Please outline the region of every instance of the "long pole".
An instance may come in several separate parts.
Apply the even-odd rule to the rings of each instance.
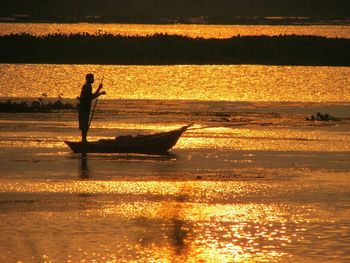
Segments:
[[[88,126],[88,130],[89,129],[93,118],[93,114],[94,115],[98,100],[98,96],[95,101],[94,107],[92,112],[90,118]],[[103,84],[104,76],[103,76],[100,84]]]
[[[91,114],[88,126],[88,128],[89,130],[93,117],[96,107],[98,99],[99,98],[96,98],[93,110]]]

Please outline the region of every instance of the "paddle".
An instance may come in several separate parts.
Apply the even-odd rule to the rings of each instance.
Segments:
[[[98,96],[95,101],[94,107],[92,112],[90,118],[88,126],[88,130],[89,129],[93,118],[93,114],[94,115],[98,100]],[[100,85],[103,84],[104,77],[103,75]]]

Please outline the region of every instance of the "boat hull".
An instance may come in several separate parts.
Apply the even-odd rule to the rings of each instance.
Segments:
[[[70,147],[73,152],[78,153],[135,153],[154,154],[165,153],[175,146],[181,135],[186,131],[189,126],[185,126],[179,129],[166,132],[147,135],[133,137],[129,136],[123,136],[116,139],[107,139],[84,143],[80,142],[64,141]]]

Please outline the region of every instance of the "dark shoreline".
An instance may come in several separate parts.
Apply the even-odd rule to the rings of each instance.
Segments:
[[[91,18],[69,19],[65,18],[59,19],[41,18],[35,19],[3,18],[0,17],[0,24],[12,23],[27,24],[32,23],[55,24],[77,24],[81,23],[102,24],[139,24],[162,25],[175,25],[179,24],[196,25],[252,25],[287,26],[310,26],[314,25],[345,26],[350,26],[350,18],[319,19],[315,18],[282,17],[272,18],[260,17],[262,18],[244,18],[222,19],[194,18],[160,19],[120,19],[98,18]]]
[[[281,65],[338,66],[350,66],[350,39],[312,36],[285,35],[281,36],[239,36],[227,39],[214,39],[192,38],[176,35],[157,34],[145,37],[134,36],[130,37],[106,34],[94,35],[84,34],[64,35],[56,34],[39,37],[27,34],[14,34],[16,35],[0,36],[0,63],[29,63],[64,64],[95,64],[144,65],[207,64],[248,64]]]
[[[0,113],[45,113],[54,112],[60,110],[72,110],[78,107],[74,104],[64,101],[60,98],[55,100],[46,99],[42,98],[38,98],[31,101],[21,100],[16,100],[8,99],[4,101],[0,99]]]

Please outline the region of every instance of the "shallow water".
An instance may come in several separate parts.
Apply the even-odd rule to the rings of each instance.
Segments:
[[[207,262],[286,261],[313,261],[321,259],[327,261],[345,262],[349,260],[347,249],[349,245],[349,204],[345,201],[339,203],[339,198],[344,198],[346,193],[337,191],[329,191],[329,187],[323,187],[324,183],[335,183],[332,179],[324,179],[323,183],[314,183],[325,175],[303,176],[302,181],[298,175],[293,178],[276,180],[256,179],[242,179],[234,181],[189,181],[183,182],[141,181],[71,181],[50,183],[47,190],[47,183],[26,182],[25,189],[30,189],[30,195],[25,192],[15,195],[19,200],[9,202],[3,201],[1,217],[7,228],[2,229],[2,257],[6,259],[24,260],[23,259],[64,261],[68,260],[125,261],[145,261],[150,259],[164,262],[203,261]],[[347,178],[345,174],[337,173],[338,178]],[[320,197],[324,195],[328,196],[320,204]],[[328,205],[334,201],[338,202],[335,207]],[[16,188],[21,190],[21,183],[17,182]],[[11,236],[10,241],[3,238]],[[8,199],[12,195],[5,195]],[[333,187],[340,186],[336,183]]]
[[[77,114],[73,111],[39,114],[0,114],[0,215],[2,223],[0,230],[0,258],[4,261],[23,261],[28,262],[47,261],[106,261],[127,262],[131,261],[182,262],[271,262],[318,261],[349,262],[350,170],[350,122],[347,118],[336,122],[306,122],[305,117],[317,110],[333,110],[349,113],[350,105],[346,103],[280,103],[196,101],[106,100],[100,102],[90,133],[90,140],[125,134],[135,134],[169,130],[193,121],[193,129],[184,134],[169,155],[101,154],[89,154],[85,157],[78,154],[72,154],[62,140],[79,140],[76,120]],[[205,126],[211,128],[197,129]]]
[[[240,35],[241,36],[266,35],[268,36],[289,35],[310,35],[327,37],[350,38],[350,30],[348,25],[271,25],[205,25],[173,24],[165,25],[129,24],[73,23],[66,24],[62,23],[0,23],[0,35],[6,35],[20,33],[26,33],[34,35],[61,34],[75,34],[79,33],[100,34],[108,33],[108,34],[128,36],[147,36],[157,34],[161,34],[182,35],[195,38],[197,37],[208,38],[228,38]]]
[[[350,228],[350,114],[349,68],[315,67],[233,66],[124,66],[0,64],[0,94],[2,100],[29,101],[41,97],[46,101],[54,100],[62,92],[65,102],[76,103],[85,74],[90,71],[96,74],[96,86],[104,74],[104,83],[108,96],[98,101],[88,140],[111,138],[119,135],[147,133],[171,130],[190,123],[194,124],[180,139],[168,155],[114,154],[89,154],[85,156],[71,153],[64,140],[81,140],[77,125],[77,111],[70,110],[47,113],[0,113],[0,260],[6,262],[63,262],[67,261],[162,262],[349,262]],[[339,119],[327,122],[305,120],[318,112],[329,113]]]
[[[350,67],[279,66],[249,65],[185,65],[163,66],[142,66],[132,65],[128,66],[110,65],[62,65],[40,64],[0,64],[0,97],[41,97],[43,93],[49,97],[56,98],[61,94],[66,98],[76,98],[84,82],[85,76],[88,72],[95,73],[96,87],[102,80],[107,94],[104,98],[111,99],[132,99],[183,100],[230,101],[243,101],[252,102],[256,101],[281,102],[335,102],[339,103],[350,102]],[[149,104],[147,110],[153,111]]]

